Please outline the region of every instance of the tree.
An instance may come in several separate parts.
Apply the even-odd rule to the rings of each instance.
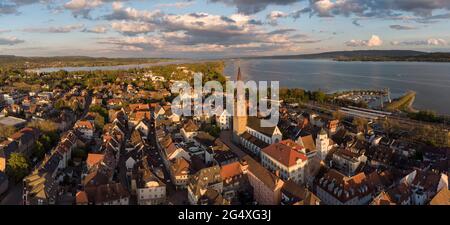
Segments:
[[[0,140],[4,140],[6,139],[17,131],[17,129],[11,126],[8,126],[0,125]]]
[[[45,153],[45,149],[43,144],[38,140],[39,141],[36,141],[33,151],[33,156],[39,159],[42,159],[44,157]]]
[[[324,92],[320,91],[317,91],[313,92],[313,100],[319,102],[319,103],[323,103],[326,99],[326,94]]]
[[[341,121],[343,119],[344,115],[342,112],[338,111],[335,111],[332,113],[333,119]]]
[[[47,134],[57,132],[58,129],[57,124],[51,121],[46,120],[44,121],[38,121],[36,120],[31,122],[26,126],[31,127],[38,129],[42,132]]]
[[[107,121],[109,116],[108,111],[108,110],[99,105],[92,105],[89,109],[90,112],[95,112],[99,114],[104,117],[104,120]]]
[[[368,121],[366,119],[362,118],[358,118],[360,117],[353,119],[353,124],[357,129],[359,131],[365,131],[366,125],[367,127]]]
[[[9,160],[8,158],[7,169],[7,173],[10,177],[14,178],[16,182],[18,182],[22,179],[28,174],[29,166],[27,159],[22,153],[11,153]]]
[[[98,114],[96,114],[94,122],[96,129],[101,130],[102,130],[105,124],[105,118]]]
[[[57,100],[54,105],[54,106],[57,110],[68,109],[69,107],[67,105],[65,100],[61,98],[62,99]]]

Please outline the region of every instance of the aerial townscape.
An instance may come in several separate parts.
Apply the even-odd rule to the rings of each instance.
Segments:
[[[255,205],[407,205],[448,204],[449,131],[439,125],[412,120],[397,113],[352,106],[342,107],[333,104],[332,96],[318,92],[302,92],[298,89],[280,90],[280,121],[272,127],[261,127],[260,116],[222,115],[182,116],[172,112],[171,101],[175,96],[168,89],[175,80],[184,79],[191,80],[194,73],[203,73],[207,80],[227,80],[221,73],[223,62],[201,62],[191,64],[159,66],[143,69],[103,72],[69,72],[15,74],[4,78],[1,93],[0,190],[2,194],[2,204],[127,205]],[[239,69],[236,80],[244,80],[245,76]],[[301,94],[305,100],[291,101]],[[181,97],[192,97],[193,93],[183,93]]]
[[[282,217],[291,222],[308,217],[326,224],[340,220],[387,222],[385,212],[401,219],[423,219],[431,225],[431,218],[444,218],[445,212],[432,216],[423,216],[422,212],[436,213],[434,205],[450,205],[450,0],[0,0],[0,199],[1,215],[8,215],[7,208],[20,214],[17,218],[45,222],[58,215],[64,218],[53,222],[96,223],[104,223],[107,218],[116,223],[134,218],[161,219],[165,222],[226,224],[276,221]],[[338,205],[356,205],[355,210],[390,205],[397,209],[407,205],[404,216],[393,211],[360,213]],[[310,216],[308,208],[318,213],[317,217]],[[331,208],[328,214],[317,208]]]

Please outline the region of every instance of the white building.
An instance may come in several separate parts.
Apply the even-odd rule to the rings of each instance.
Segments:
[[[217,116],[216,115],[216,120],[217,126],[219,126],[221,130],[226,130],[231,128],[231,118],[225,110],[223,110],[221,114]]]
[[[316,142],[316,154],[318,155],[319,159],[323,161],[326,157],[333,146],[332,140],[329,137],[328,139],[328,134],[322,129],[320,133],[317,135]]]
[[[305,179],[305,167],[307,163],[307,157],[302,151],[303,147],[291,140],[285,140],[278,143],[275,143],[261,150],[261,157],[262,165],[269,170],[276,173],[281,179],[286,180],[293,180],[294,182],[299,184],[304,183]]]

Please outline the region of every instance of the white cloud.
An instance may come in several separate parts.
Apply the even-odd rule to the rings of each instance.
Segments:
[[[384,43],[383,42],[380,37],[376,35],[372,35],[372,36],[369,40],[367,44],[368,47],[373,47],[380,46]]]
[[[91,33],[95,33],[99,34],[108,32],[108,29],[104,26],[97,26],[92,28],[86,29],[84,29],[83,32]]]
[[[402,46],[400,45],[407,46],[422,46],[420,45],[427,46],[444,46],[448,45],[448,42],[446,40],[439,38],[430,38],[426,40],[404,41],[393,41],[392,40],[391,45],[398,46]]]
[[[65,8],[72,10],[91,9],[97,7],[102,4],[103,4],[102,0],[71,0],[65,4],[64,5]]]
[[[24,43],[24,40],[21,40],[16,37],[0,37],[0,45],[14,45],[22,43]]]
[[[285,18],[289,16],[290,15],[281,11],[272,11],[266,16],[266,20],[267,18],[269,24],[274,26],[278,24],[278,19],[283,18]]]
[[[193,5],[194,3],[195,5],[195,1],[189,1],[187,2],[181,2],[169,3],[157,4],[156,7],[160,7],[163,8],[161,7],[172,8],[176,8],[180,9],[181,8],[185,8]]]
[[[133,35],[151,32],[155,29],[154,26],[148,23],[140,22],[127,22],[121,21],[123,22],[113,22],[111,26],[115,30],[121,33],[128,35]]]
[[[27,32],[44,33],[67,33],[71,32],[75,30],[78,30],[84,27],[84,24],[72,24],[74,25],[69,25],[57,27],[39,28],[26,28],[21,31]]]
[[[436,46],[443,45],[448,45],[447,41],[443,39],[439,39],[431,38],[432,39],[428,39],[427,42],[428,45],[432,45]]]
[[[382,39],[378,36],[376,35],[372,35],[372,37],[368,40],[352,40],[345,42],[346,45],[350,47],[377,47],[382,45],[383,43]]]

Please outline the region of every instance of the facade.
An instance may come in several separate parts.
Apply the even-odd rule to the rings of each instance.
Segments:
[[[315,183],[316,194],[323,203],[327,205],[363,205],[367,204],[372,200],[373,196],[373,188],[369,184],[364,173],[361,173],[352,177],[348,177],[341,173],[333,169],[331,169],[321,178],[317,181]]]
[[[90,140],[92,139],[94,134],[95,130],[94,124],[86,120],[80,120],[75,124],[74,129],[75,129],[80,132],[85,139]]]
[[[357,171],[361,164],[366,162],[367,161],[367,157],[363,154],[355,152],[349,149],[338,149],[337,151],[333,153],[332,161],[333,163],[333,167],[337,168],[342,172],[348,176],[353,176]]]
[[[227,164],[222,166],[220,174],[223,181],[223,198],[224,198],[231,202],[238,200],[238,196],[243,193],[249,193],[251,188],[246,174],[248,168],[248,164],[244,162],[232,162],[234,163]]]
[[[183,189],[187,188],[188,181],[190,176],[190,164],[186,159],[182,158],[177,158],[172,161],[170,167],[171,179],[173,183],[176,187],[178,189]]]
[[[221,194],[223,190],[223,186],[222,179],[220,175],[220,166],[213,166],[211,167],[207,167],[200,170],[195,174],[190,177],[188,184],[188,200],[191,205],[198,205],[201,198],[206,193],[208,189],[214,189],[217,193]]]
[[[217,116],[216,117],[216,122],[218,126],[219,126],[221,130],[226,130],[231,128],[231,124],[230,119],[231,119],[230,117],[224,109],[221,114]]]
[[[332,147],[332,141],[329,137],[328,139],[328,134],[322,129],[320,133],[317,135],[316,142],[316,151],[318,156],[321,161],[325,160],[325,159]]]
[[[303,152],[303,147],[291,140],[285,140],[278,143],[275,143],[263,149],[261,153],[261,161],[263,166],[270,171],[278,173],[280,178],[284,180],[292,180],[296,183],[300,184],[305,182],[305,167],[307,163],[307,157]]]
[[[281,201],[281,189],[284,183],[281,179],[266,169],[253,159],[246,155],[243,159],[248,165],[247,175],[250,184],[253,189],[253,195],[254,199],[258,204],[265,205],[279,205]]]
[[[284,184],[281,191],[281,205],[320,205],[320,199],[307,189],[306,188],[302,186],[297,184],[291,180],[287,180]]]
[[[166,185],[162,182],[149,170],[145,169],[139,173],[136,182],[137,188],[136,193],[138,205],[157,205],[164,204],[166,200]]]
[[[123,185],[119,183],[109,183],[107,184],[90,187],[86,187],[85,190],[87,194],[88,198],[90,204],[101,205],[128,205],[130,197],[129,193]]]

